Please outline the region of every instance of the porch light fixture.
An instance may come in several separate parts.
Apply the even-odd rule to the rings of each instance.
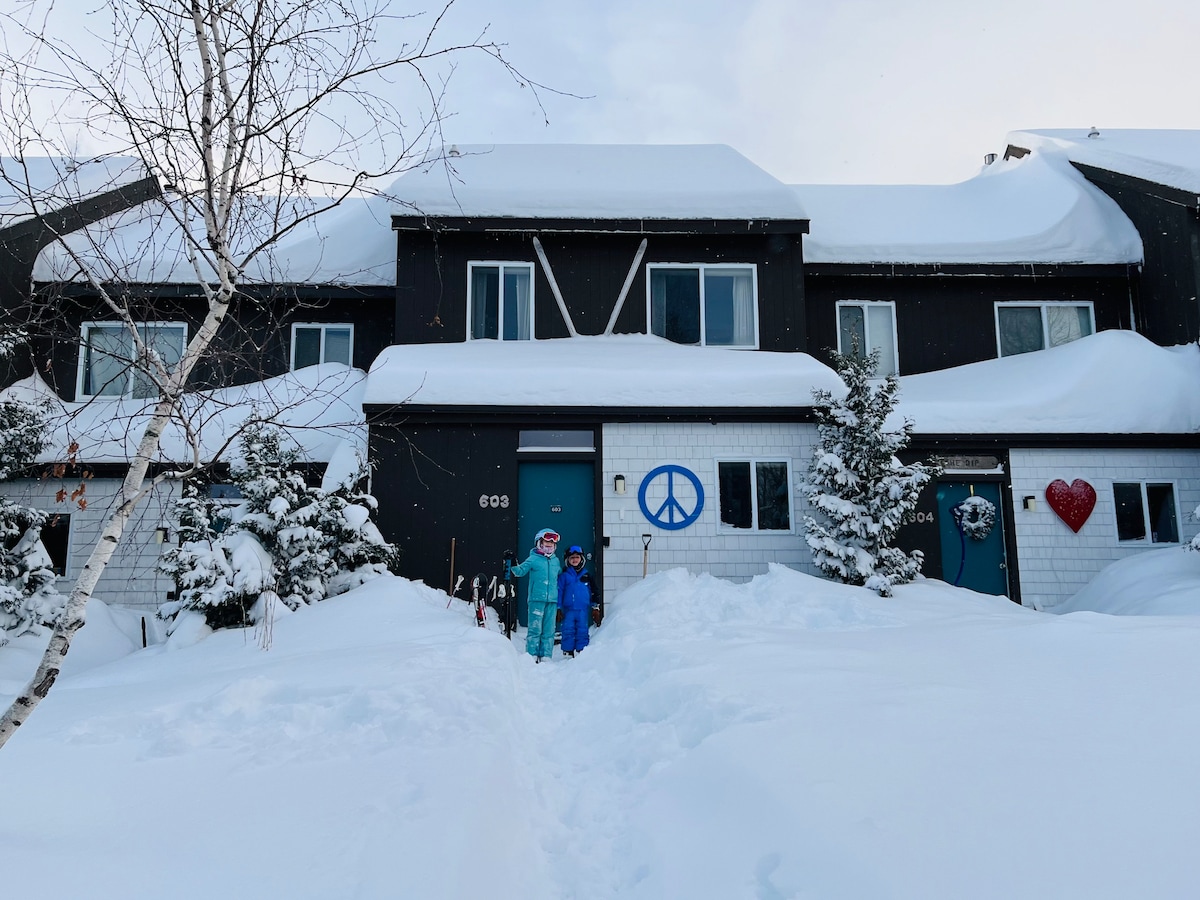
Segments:
[[[614,479],[614,490],[616,494],[625,494],[626,490],[626,477],[622,474],[617,474]]]
[[[158,544],[162,544],[166,543],[168,536],[168,529],[165,527],[158,527],[155,531],[154,541]]]
[[[1036,511],[1036,497],[1032,495],[1023,496],[1023,509],[1026,511]]]

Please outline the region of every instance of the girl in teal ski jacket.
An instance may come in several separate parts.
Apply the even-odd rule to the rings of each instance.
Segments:
[[[529,575],[528,602],[528,626],[525,650],[539,663],[542,657],[550,658],[553,652],[558,602],[558,577],[562,570],[562,565],[555,553],[558,539],[557,533],[550,529],[542,529],[535,537],[535,545],[526,560],[511,567],[511,574],[515,577]]]

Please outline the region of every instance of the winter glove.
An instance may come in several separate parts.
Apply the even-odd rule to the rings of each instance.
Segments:
[[[599,606],[593,606],[591,610],[592,623],[598,626],[601,624],[601,611]]]
[[[516,559],[516,555],[514,551],[510,550],[506,550],[503,555],[503,560],[508,563],[513,563]]]
[[[556,624],[560,625],[563,621],[564,617],[564,612],[562,609],[558,609],[556,613]]]

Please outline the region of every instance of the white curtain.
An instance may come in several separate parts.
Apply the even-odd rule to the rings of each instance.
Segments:
[[[515,307],[516,323],[516,340],[529,340],[531,336],[531,306],[530,299],[531,279],[529,270],[511,271],[506,281],[506,289],[511,289],[513,293],[512,301]]]
[[[882,378],[896,373],[896,349],[892,315],[893,309],[890,305],[880,304],[872,304],[867,307],[868,327],[870,350],[879,350],[879,361],[875,376]]]
[[[1049,305],[1046,308],[1046,317],[1048,336],[1048,346],[1053,347],[1076,340],[1091,333],[1091,325],[1087,307],[1066,305],[1067,306]]]
[[[733,278],[733,317],[734,321],[733,344],[739,346],[755,346],[755,301],[752,272],[746,271],[736,273]]]

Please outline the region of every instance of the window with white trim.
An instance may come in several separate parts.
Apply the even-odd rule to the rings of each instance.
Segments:
[[[1178,544],[1180,539],[1177,520],[1174,484],[1169,482],[1148,482],[1113,482],[1113,493],[1118,541],[1160,544]]]
[[[838,352],[844,354],[853,353],[860,358],[866,358],[872,351],[879,351],[879,362],[874,376],[881,378],[899,374],[895,303],[891,301],[838,301],[836,305],[838,324]]]
[[[998,302],[995,307],[998,355],[1004,357],[1058,346],[1095,333],[1094,311],[1092,302],[1028,301]]]
[[[530,340],[533,335],[533,266],[530,262],[468,262],[468,339]]]
[[[750,348],[758,347],[756,267],[752,265],[720,264],[649,264],[647,268],[648,313],[651,333],[677,343]]]
[[[755,459],[717,460],[720,509],[720,524],[723,529],[763,531],[791,531],[792,494],[790,464],[788,460]]]
[[[91,322],[82,324],[77,397],[128,397],[144,399],[158,396],[158,390],[148,373],[149,363],[145,360],[138,362],[135,342],[128,326],[119,322]],[[156,354],[168,371],[173,370],[182,357],[187,341],[187,326],[183,323],[143,323],[136,326],[141,341],[150,353]]]
[[[293,371],[323,363],[340,363],[352,366],[353,352],[353,324],[296,323],[292,325],[291,367]]]

